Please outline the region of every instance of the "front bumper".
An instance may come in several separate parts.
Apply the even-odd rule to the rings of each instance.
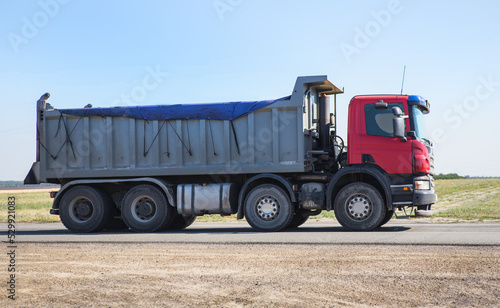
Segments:
[[[420,205],[429,205],[433,204],[437,202],[437,194],[432,190],[415,190],[413,196],[413,205],[419,206]]]
[[[437,195],[435,191],[434,180],[431,176],[417,176],[407,180],[412,181],[412,184],[407,184],[391,185],[391,190],[393,202],[393,207],[416,206],[420,209],[429,208],[429,206],[437,202]],[[419,188],[425,187],[427,189],[416,189]]]
[[[435,191],[435,185],[434,180],[432,176],[422,176],[414,178],[414,183],[420,181],[427,182],[428,180],[429,184],[429,189],[425,189],[421,190],[419,189],[415,189],[413,195],[413,205],[418,206],[427,205],[431,205],[437,202],[437,195]]]

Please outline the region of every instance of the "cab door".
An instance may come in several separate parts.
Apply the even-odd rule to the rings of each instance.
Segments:
[[[365,120],[361,122],[361,151],[362,155],[361,159],[363,164],[376,164],[390,174],[412,174],[411,142],[405,141],[394,137],[392,107],[400,107],[402,111],[408,114],[405,101],[400,99],[383,99],[387,104],[387,108],[376,108],[375,102],[368,102],[363,106],[364,116]],[[408,118],[404,123],[408,126]]]

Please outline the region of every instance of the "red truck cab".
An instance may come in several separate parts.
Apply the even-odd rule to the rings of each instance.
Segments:
[[[426,216],[430,214],[431,205],[437,201],[437,196],[434,189],[433,170],[434,161],[433,156],[433,146],[427,136],[424,118],[430,111],[430,104],[420,96],[414,95],[362,95],[353,97],[349,104],[348,129],[348,140],[347,167],[364,167],[373,168],[379,171],[389,185],[392,204],[388,204],[389,208],[402,208],[406,206],[417,206],[416,215]]]

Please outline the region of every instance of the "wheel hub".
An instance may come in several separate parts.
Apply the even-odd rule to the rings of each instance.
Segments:
[[[91,201],[85,198],[76,198],[74,199],[73,199],[69,206],[69,214],[72,220],[79,223],[83,223],[87,221],[92,217],[93,213],[93,205]]]
[[[136,198],[132,204],[132,213],[136,220],[141,221],[147,221],[151,219],[155,216],[156,212],[156,205],[154,201],[148,197],[144,196],[139,196],[141,197]]]
[[[86,217],[90,215],[92,211],[91,205],[87,202],[79,202],[76,206],[76,213],[77,215],[82,217]]]
[[[138,206],[138,214],[142,216],[148,216],[152,214],[153,212],[153,205],[148,201],[144,201],[146,202],[141,202]]]
[[[273,220],[278,215],[279,211],[279,205],[276,199],[272,197],[268,196],[264,196],[266,197],[261,198],[257,205],[257,213],[259,217],[265,220]]]
[[[347,207],[347,211],[350,217],[357,220],[361,220],[364,219],[370,215],[372,211],[372,205],[369,199],[366,197],[362,195],[355,195],[348,200]]]

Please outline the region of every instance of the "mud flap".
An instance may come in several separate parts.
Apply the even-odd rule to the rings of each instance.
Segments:
[[[40,163],[38,162],[34,162],[28,174],[24,180],[24,183],[25,185],[30,184],[40,184]]]

